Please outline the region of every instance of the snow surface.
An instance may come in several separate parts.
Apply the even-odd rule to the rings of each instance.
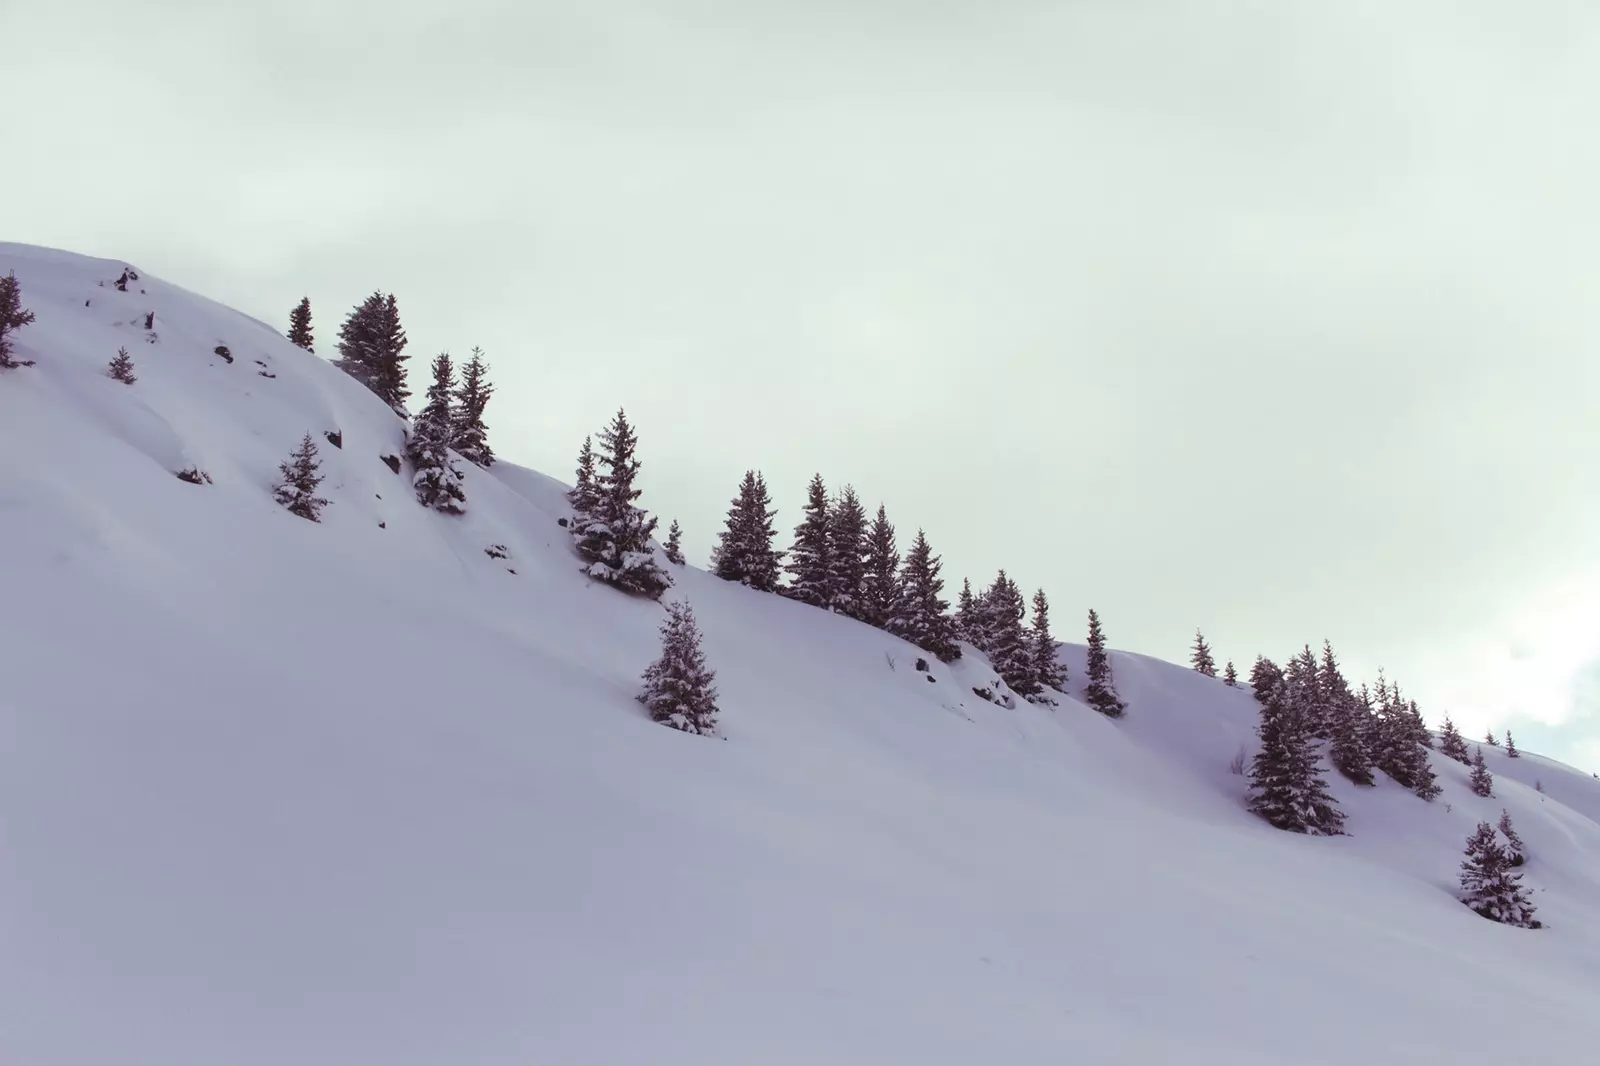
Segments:
[[[1351,835],[1319,840],[1277,832],[1247,814],[1229,759],[1255,741],[1249,693],[1137,654],[1112,655],[1128,717],[1112,723],[1081,705],[996,707],[971,694],[995,678],[976,656],[919,674],[916,649],[871,628],[677,567],[675,593],[692,600],[719,683],[725,740],[696,738],[650,724],[634,697],[663,609],[584,579],[562,529],[563,485],[509,463],[467,473],[468,514],[455,519],[424,511],[379,455],[401,452],[402,422],[359,385],[258,322],[146,275],[118,293],[122,263],[0,244],[0,272],[14,268],[38,322],[16,336],[35,368],[0,372],[0,587],[7,605],[0,707],[0,1062],[8,1066],[475,1066],[479,1064],[1291,1064],[1591,1062],[1600,979],[1600,781],[1530,753],[1514,763],[1491,749],[1496,798],[1472,797],[1465,768],[1434,755],[1444,794],[1429,805],[1385,779],[1369,790],[1332,778]],[[1466,836],[1508,807],[1531,856],[1524,872],[1547,930],[1511,930],[1476,917],[1453,897]],[[289,515],[270,498],[277,465],[309,430],[321,446],[329,505],[319,525]],[[119,344],[136,358],[136,386],[104,376]],[[215,484],[187,485],[172,473],[196,464]],[[318,333],[330,351],[337,319],[322,307]],[[513,417],[514,396],[499,396],[490,424]],[[1077,627],[1069,595],[1059,596],[1058,625]],[[596,426],[627,396],[597,399]],[[1083,649],[1067,647],[1076,692]]]

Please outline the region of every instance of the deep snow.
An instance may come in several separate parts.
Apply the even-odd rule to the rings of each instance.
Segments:
[[[979,658],[916,672],[916,650],[874,629],[677,567],[675,592],[692,600],[722,695],[722,741],[653,726],[633,699],[662,609],[584,580],[562,529],[563,485],[507,463],[469,472],[467,516],[427,513],[378,456],[401,451],[402,422],[359,385],[258,322],[144,274],[125,294],[110,286],[125,264],[0,244],[0,273],[14,268],[38,322],[16,336],[32,367],[0,374],[0,585],[7,605],[0,707],[0,1063],[30,1066],[466,1066],[470,1064],[1171,1063],[1251,1066],[1582,1061],[1594,1055],[1600,974],[1600,781],[1529,753],[1516,762],[1489,750],[1496,798],[1472,797],[1465,768],[1434,755],[1444,794],[1429,805],[1388,781],[1359,790],[1330,774],[1351,835],[1317,840],[1276,832],[1246,813],[1229,760],[1254,737],[1250,694],[1138,654],[1112,656],[1128,717],[1112,723],[1082,706],[998,708],[970,692],[993,677]],[[1507,807],[1525,842],[1542,931],[1497,927],[1455,902],[1457,870],[1471,828]],[[308,430],[320,444],[330,505],[319,525],[290,516],[270,498],[277,465]],[[137,360],[133,387],[104,376],[119,344]],[[1077,630],[1082,610],[1060,594],[1056,626]],[[321,344],[331,351],[337,318],[319,307]],[[195,487],[172,474],[194,464],[215,482]],[[515,417],[511,395],[490,407],[490,425]],[[596,426],[627,396],[597,402]],[[1067,647],[1076,692],[1083,649]]]

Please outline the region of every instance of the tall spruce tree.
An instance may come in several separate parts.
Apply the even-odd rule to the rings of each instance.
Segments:
[[[309,352],[314,352],[314,343],[311,305],[308,297],[304,297],[291,311],[289,329],[286,337],[293,344]]]
[[[686,561],[681,549],[681,528],[678,520],[674,518],[669,528],[667,540],[663,546],[663,554],[669,562],[679,566],[684,566]]]
[[[586,436],[581,447],[576,468],[574,485],[566,494],[573,511],[573,515],[568,528],[576,535],[579,528],[585,524],[596,508],[598,500],[597,475],[591,436]]]
[[[1516,747],[1514,741],[1511,731],[1508,729],[1505,734],[1505,749],[1508,758],[1520,758],[1520,753]]]
[[[464,478],[450,449],[453,430],[451,403],[454,386],[454,366],[448,353],[441,352],[431,363],[432,381],[427,391],[425,404],[414,418],[406,446],[407,456],[414,468],[413,486],[418,502],[442,513],[461,514],[465,509]]]
[[[792,579],[784,591],[791,598],[819,607],[829,607],[833,601],[833,583],[829,539],[830,511],[827,489],[819,472],[810,482],[802,520],[795,530],[795,542],[789,553],[786,568]]]
[[[1510,858],[1497,839],[1494,827],[1487,822],[1480,822],[1475,832],[1468,840],[1460,882],[1463,902],[1481,916],[1500,923],[1525,928],[1540,929],[1541,923],[1533,917],[1536,909],[1521,886],[1520,874],[1512,870]]]
[[[658,521],[635,503],[641,493],[636,484],[641,464],[636,455],[638,439],[623,410],[619,410],[610,425],[600,435],[599,472],[594,482],[595,503],[586,521],[573,530],[578,550],[586,563],[585,573],[622,589],[657,599],[674,582],[657,558],[651,543]]]
[[[461,382],[453,395],[455,404],[452,410],[453,432],[452,446],[462,458],[482,468],[491,466],[495,457],[487,438],[487,427],[483,418],[486,407],[494,392],[494,387],[487,379],[488,367],[480,348],[474,347],[468,361],[462,368]]]
[[[1191,663],[1193,668],[1196,672],[1209,677],[1216,677],[1216,669],[1211,650],[1205,640],[1201,631],[1197,629],[1195,635],[1195,642],[1192,648]]]
[[[714,735],[718,717],[717,692],[714,686],[715,674],[708,666],[702,647],[701,636],[691,609],[687,602],[675,601],[667,604],[667,616],[661,627],[662,654],[643,674],[643,687],[637,698],[648,708],[654,721],[682,731],[702,735]]]
[[[831,506],[827,525],[831,592],[830,606],[837,612],[852,618],[862,619],[866,613],[863,595],[866,567],[866,548],[867,518],[854,488],[846,484]]]
[[[1250,681],[1253,695],[1258,703],[1264,703],[1279,683],[1283,682],[1283,671],[1275,662],[1263,656],[1258,655],[1252,667]]]
[[[1237,687],[1238,683],[1238,677],[1236,669],[1231,659],[1226,662],[1223,676],[1224,684],[1230,687]]]
[[[1039,687],[1041,698],[1051,703],[1050,693],[1064,691],[1067,678],[1066,668],[1058,661],[1057,644],[1050,631],[1047,600],[1043,589],[1038,589],[1034,595],[1032,604],[1033,610],[1032,626],[1029,632],[1030,656],[1032,660],[1034,677]]]
[[[769,491],[762,475],[755,470],[747,470],[738,493],[733,500],[712,557],[713,571],[720,579],[739,582],[759,591],[772,592],[778,588],[783,556],[774,546],[775,531],[772,520],[777,511],[772,507]]]
[[[1086,664],[1087,683],[1084,694],[1086,702],[1097,711],[1111,718],[1121,717],[1126,710],[1126,705],[1120,698],[1115,688],[1113,674],[1100,621],[1096,611],[1091,609],[1088,614],[1089,631]]]
[[[1506,850],[1510,867],[1518,867],[1524,865],[1526,860],[1523,842],[1513,825],[1508,810],[1503,808],[1501,817],[1498,824],[1498,828],[1506,840]]]
[[[320,464],[316,444],[308,431],[299,446],[280,466],[280,480],[274,487],[275,500],[292,513],[313,522],[319,522],[321,512],[329,501],[316,495],[316,489],[324,479],[319,473]]]
[[[21,306],[21,289],[14,272],[10,272],[0,279],[0,369],[11,369],[25,364],[14,358],[15,347],[12,335],[15,331],[34,322],[35,314]]]
[[[396,297],[375,292],[353,310],[341,326],[338,347],[341,356],[334,363],[367,387],[398,413],[405,414],[405,401],[411,395],[406,383],[405,361],[410,357],[403,353],[408,339],[401,326]]]
[[[1316,835],[1342,834],[1343,816],[1325,785],[1311,737],[1297,711],[1286,682],[1280,681],[1264,691],[1256,690],[1261,702],[1259,733],[1262,746],[1252,761],[1249,809],[1279,829]]]
[[[1445,756],[1465,765],[1470,765],[1472,761],[1466,742],[1447,713],[1442,726],[1439,749]]]
[[[1481,746],[1476,748],[1471,767],[1471,774],[1469,780],[1469,785],[1474,794],[1480,797],[1487,798],[1493,796],[1493,777],[1487,767]]]
[[[975,627],[977,599],[972,591],[970,579],[964,577],[961,590],[958,596],[954,618],[957,639],[973,643],[972,634]]]
[[[1023,628],[1026,606],[1020,589],[1002,568],[984,598],[991,624],[988,635],[988,655],[993,668],[1013,691],[1026,699],[1039,692],[1032,647],[1027,640]]]
[[[1332,726],[1330,757],[1335,769],[1357,785],[1373,785],[1373,756],[1367,745],[1367,733],[1363,720],[1368,713],[1351,690],[1339,667],[1330,642],[1325,640],[1317,677],[1323,706]]]
[[[866,563],[863,576],[863,620],[880,628],[888,628],[898,611],[901,595],[899,576],[900,557],[897,549],[895,527],[888,521],[884,506],[880,504],[866,537]]]
[[[919,529],[916,538],[903,563],[899,580],[899,600],[888,625],[889,631],[928,651],[944,662],[953,662],[961,656],[956,642],[953,621],[946,613],[949,604],[942,598],[941,559],[933,554],[923,531]]]
[[[1308,645],[1304,645],[1302,652],[1291,658],[1285,670],[1284,679],[1298,719],[1309,734],[1320,739],[1330,739],[1332,733],[1320,683],[1318,661]]]

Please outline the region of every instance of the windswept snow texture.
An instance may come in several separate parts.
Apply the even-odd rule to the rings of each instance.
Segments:
[[[1254,750],[1255,707],[1247,691],[1133,653],[1112,656],[1128,717],[1111,723],[1077,701],[1004,709],[971,694],[994,676],[976,655],[918,673],[916,649],[863,625],[676,567],[673,592],[692,601],[721,694],[723,740],[653,726],[633,697],[656,648],[662,607],[585,580],[563,529],[563,486],[509,463],[467,473],[468,514],[454,519],[425,510],[379,456],[401,452],[403,422],[355,382],[258,322],[146,275],[117,292],[122,263],[0,244],[0,272],[14,268],[38,322],[16,335],[33,368],[0,373],[0,581],[6,607],[0,727],[0,1062],[22,1066],[383,1066],[960,1064],[1458,1064],[1592,1061],[1600,1044],[1600,782],[1530,753],[1515,763],[1490,750],[1496,797],[1473,797],[1464,767],[1433,756],[1445,794],[1429,805],[1388,781],[1360,790],[1331,775],[1351,836],[1319,840],[1276,832],[1243,810],[1244,780],[1227,769],[1239,746]],[[1505,807],[1527,845],[1526,879],[1547,929],[1527,932],[1484,921],[1454,899],[1465,838]],[[309,430],[321,447],[329,504],[319,525],[289,515],[270,498],[277,465]],[[120,345],[135,356],[138,384],[125,387],[103,372]],[[1058,590],[1060,629],[1085,608]],[[1066,648],[1075,692],[1083,679],[1082,648]],[[319,307],[318,336],[334,336],[336,309]],[[190,465],[212,474],[210,486],[176,479]],[[626,395],[596,407],[598,426]],[[518,414],[501,395],[496,424]]]

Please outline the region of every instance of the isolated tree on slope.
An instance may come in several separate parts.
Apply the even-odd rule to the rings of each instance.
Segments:
[[[316,444],[308,431],[295,452],[280,464],[281,481],[274,488],[275,500],[294,514],[314,522],[319,522],[321,511],[329,501],[316,495],[316,489],[324,479],[318,472],[320,466]]]
[[[1493,747],[1498,746],[1498,742],[1495,737],[1492,729],[1486,732],[1485,742]]]
[[[838,613],[860,620],[865,614],[862,592],[864,580],[867,519],[863,508],[852,486],[846,485],[840,492],[830,508],[827,527],[831,596],[830,606]]]
[[[454,368],[448,353],[440,353],[431,363],[432,381],[426,393],[426,403],[414,419],[406,447],[407,456],[414,466],[413,487],[419,503],[445,514],[461,514],[465,509],[463,475],[451,453],[453,429],[451,402],[454,385]]]
[[[1448,714],[1446,714],[1442,728],[1439,749],[1444,755],[1464,765],[1470,765],[1472,761],[1466,742]]]
[[[1259,732],[1262,746],[1252,762],[1249,809],[1279,829],[1316,835],[1337,835],[1342,833],[1343,816],[1326,787],[1311,738],[1290,697],[1286,683],[1279,683],[1266,692],[1262,705]]]
[[[1201,631],[1196,629],[1195,642],[1192,648],[1191,664],[1195,671],[1205,676],[1216,677],[1216,669],[1211,650],[1205,640]]]
[[[1540,928],[1542,924],[1533,918],[1536,909],[1521,886],[1520,875],[1511,869],[1509,857],[1495,836],[1495,829],[1487,822],[1480,822],[1475,832],[1468,840],[1460,881],[1463,902],[1477,913],[1496,922],[1526,928]]]
[[[21,289],[13,271],[0,278],[0,369],[12,369],[24,364],[13,358],[15,348],[11,333],[34,322],[35,314],[21,306]]]
[[[1237,687],[1238,683],[1238,677],[1236,669],[1231,659],[1226,662],[1223,676],[1224,684],[1230,687]]]
[[[1514,740],[1511,732],[1508,728],[1505,735],[1505,749],[1508,758],[1520,758],[1520,753],[1514,744]]]
[[[1501,818],[1498,824],[1499,831],[1506,837],[1508,862],[1511,867],[1519,867],[1525,864],[1524,844],[1513,826],[1508,810],[1503,808]]]
[[[1013,691],[1027,699],[1038,692],[1038,682],[1035,676],[1033,650],[1025,637],[1022,622],[1026,612],[1026,606],[1019,588],[1002,569],[983,598],[990,621],[988,655],[993,668]]]
[[[701,643],[701,637],[690,606],[686,602],[676,601],[667,605],[668,615],[661,627],[662,655],[643,673],[643,687],[637,698],[648,708],[653,720],[685,732],[706,735],[715,734],[718,714],[717,692],[714,686],[715,673],[708,667]]]
[[[1476,748],[1472,763],[1472,769],[1469,781],[1470,789],[1478,796],[1487,798],[1493,796],[1493,777],[1487,767],[1481,746]]]
[[[1087,684],[1085,690],[1085,698],[1089,705],[1101,713],[1113,718],[1122,716],[1126,709],[1126,705],[1117,694],[1103,632],[1097,613],[1092,608],[1088,615],[1089,627],[1086,666]]]
[[[777,588],[781,571],[781,556],[774,546],[775,533],[772,520],[775,514],[766,483],[759,472],[747,469],[737,495],[732,502],[712,557],[713,573],[724,580],[739,582],[759,591],[773,592]]]
[[[487,440],[487,428],[483,418],[486,407],[494,392],[494,386],[487,381],[488,368],[480,348],[474,347],[468,362],[462,368],[461,384],[455,391],[453,397],[455,404],[452,410],[452,448],[463,458],[482,468],[488,468],[493,464],[494,454]]]
[[[591,436],[586,436],[581,447],[576,468],[574,485],[566,494],[573,511],[573,517],[568,528],[575,534],[588,520],[598,503],[597,474]]]
[[[599,472],[594,483],[595,499],[593,509],[573,531],[579,552],[586,562],[585,572],[596,579],[656,599],[673,583],[671,577],[657,560],[650,542],[658,521],[633,502],[641,495],[636,482],[641,463],[636,459],[637,437],[620,408],[609,427],[600,436]]]
[[[395,296],[375,292],[353,310],[341,326],[338,347],[341,356],[334,363],[366,386],[398,413],[405,414],[405,401],[410,395],[406,382],[405,361],[410,357],[403,353],[408,339],[401,325]]]
[[[933,654],[943,662],[953,662],[961,656],[955,640],[953,620],[945,613],[949,605],[941,597],[943,583],[940,577],[941,561],[932,551],[921,529],[904,561],[899,581],[900,598],[888,627],[889,631]]]
[[[884,506],[880,504],[866,537],[866,562],[863,577],[862,599],[863,609],[862,620],[881,628],[888,628],[898,609],[900,598],[899,571],[900,558],[896,545],[896,528],[888,521]]]
[[[795,530],[795,542],[789,553],[789,560],[786,567],[793,580],[784,591],[786,595],[801,602],[825,608],[831,604],[833,598],[829,535],[830,510],[827,492],[821,474],[815,474],[808,487],[808,498],[803,510],[803,518]]]
[[[678,521],[674,519],[669,528],[667,540],[663,546],[663,554],[669,562],[679,566],[685,565],[686,561],[681,551],[681,528]]]
[[[1050,691],[1063,691],[1067,680],[1067,671],[1060,663],[1057,656],[1057,644],[1050,631],[1047,600],[1043,589],[1038,589],[1032,599],[1033,619],[1029,637],[1029,648],[1034,677],[1043,696],[1047,698]]]
[[[287,337],[291,343],[309,352],[314,352],[314,344],[311,305],[308,297],[304,297],[290,312],[290,324]]]
[[[122,383],[130,385],[135,383],[137,379],[134,374],[134,363],[130,355],[125,347],[119,347],[117,355],[110,360],[107,369],[108,376]]]

